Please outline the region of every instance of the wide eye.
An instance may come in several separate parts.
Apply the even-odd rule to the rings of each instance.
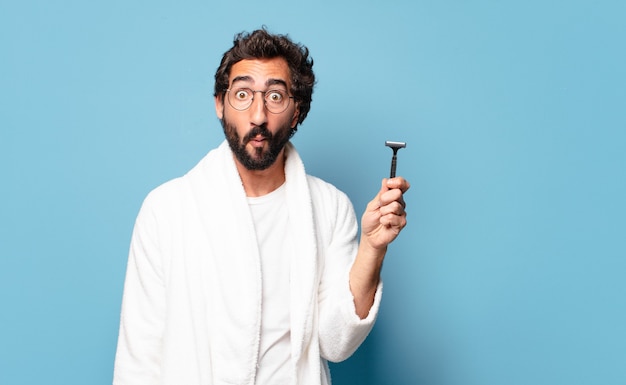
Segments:
[[[239,89],[234,93],[236,100],[241,100],[241,101],[249,99],[251,92],[247,89]]]
[[[278,90],[271,90],[267,92],[266,96],[266,100],[273,103],[280,103],[284,100],[284,95],[282,91]]]

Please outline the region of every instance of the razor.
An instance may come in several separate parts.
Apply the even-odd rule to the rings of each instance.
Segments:
[[[394,178],[396,175],[397,153],[397,151],[401,148],[405,148],[406,146],[406,142],[387,141],[386,140],[385,145],[389,147],[393,150],[392,162],[391,163],[390,178]]]

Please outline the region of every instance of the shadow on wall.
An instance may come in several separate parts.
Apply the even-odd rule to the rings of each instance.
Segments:
[[[375,342],[373,339],[374,329],[366,340],[356,352],[349,358],[345,361],[338,363],[330,363],[330,368],[333,385],[358,385],[375,384],[374,377],[373,362],[374,358]]]
[[[436,353],[437,349],[431,349],[426,342],[420,346],[413,346],[407,349],[408,340],[398,341],[392,336],[388,339],[385,334],[388,329],[377,324],[367,339],[355,354],[344,362],[330,364],[333,385],[445,385],[450,383],[444,375],[445,371],[444,362],[440,354]]]

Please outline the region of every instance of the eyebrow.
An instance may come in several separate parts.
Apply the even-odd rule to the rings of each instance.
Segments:
[[[280,79],[269,79],[265,82],[268,87],[274,85],[280,85],[284,86],[285,89],[288,89],[287,84],[284,80]]]
[[[270,78],[265,82],[266,86],[281,85],[285,87],[286,90],[287,88],[287,84],[285,80],[274,78]],[[253,80],[251,76],[244,75],[242,76],[238,76],[233,79],[232,84],[233,85],[238,82],[252,82]]]

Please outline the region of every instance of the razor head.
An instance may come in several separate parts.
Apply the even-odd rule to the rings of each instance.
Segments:
[[[387,146],[394,149],[405,148],[406,146],[406,142],[387,141],[385,143],[386,147]]]

